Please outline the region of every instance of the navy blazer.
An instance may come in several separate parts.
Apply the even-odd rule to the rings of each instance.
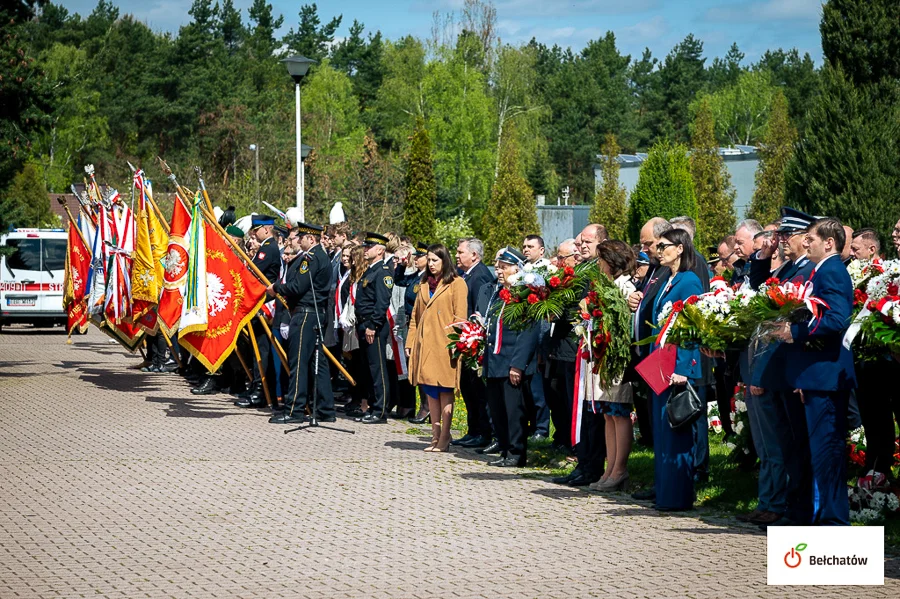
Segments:
[[[683,301],[693,295],[699,295],[703,293],[703,288],[699,277],[692,271],[675,273],[670,285],[664,280],[653,302],[653,315],[654,321],[658,321],[662,307],[669,302]],[[695,381],[702,378],[701,357],[699,348],[689,349],[678,347],[676,357],[675,374],[684,376]],[[653,344],[652,349],[654,350],[658,348],[657,344]]]
[[[462,276],[466,283],[468,288],[468,312],[467,316],[471,316],[476,310],[476,305],[480,291],[485,284],[492,283],[496,280],[491,271],[483,262],[480,262],[473,267],[471,272],[467,275],[464,271],[460,271],[460,276]]]
[[[820,317],[812,322],[802,322],[791,326],[793,343],[785,345],[787,349],[786,373],[789,384],[797,389],[823,391],[849,390],[856,387],[856,380],[852,352],[843,346],[843,338],[852,317],[854,290],[851,279],[838,254],[824,260],[810,278],[813,285],[813,294],[828,304],[829,308],[823,311]]]
[[[534,375],[537,368],[536,351],[539,343],[540,323],[535,323],[523,330],[514,330],[504,322],[502,326],[502,340],[499,353],[493,354],[497,343],[497,322],[503,303],[498,296],[499,286],[492,282],[481,287],[476,304],[476,311],[485,318],[487,329],[487,341],[483,366],[483,377],[488,378],[507,378],[512,367],[522,371],[524,376]]]
[[[777,341],[769,343],[751,344],[746,360],[742,360],[742,377],[745,382],[768,390],[789,391],[795,389],[787,378],[785,366],[789,356],[789,348],[782,342]],[[804,257],[797,262],[787,261],[771,275],[782,281],[793,281],[797,283],[803,283],[808,279],[815,266],[808,258]]]

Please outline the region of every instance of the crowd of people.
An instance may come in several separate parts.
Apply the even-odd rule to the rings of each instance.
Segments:
[[[552,250],[535,234],[488,257],[479,238],[460,239],[455,248],[391,233],[354,233],[346,221],[324,227],[302,223],[284,229],[271,217],[254,215],[243,229],[230,223],[226,232],[246,247],[255,264],[273,284],[267,290],[272,301],[257,316],[266,320],[287,357],[286,368],[261,325],[252,338],[244,338],[219,372],[209,373],[194,363],[179,370],[194,384],[192,394],[236,393],[239,408],[271,407],[273,424],[335,421],[338,411],[363,424],[381,424],[392,418],[431,424],[432,438],[425,452],[477,451],[499,467],[525,467],[529,443],[548,441],[577,463],[573,470],[553,483],[605,492],[628,490],[634,410],[643,442],[654,449],[654,486],[634,494],[662,511],[690,510],[695,502],[695,484],[709,480],[709,431],[706,417],[678,430],[669,425],[665,406],[671,394],[690,382],[703,402],[718,402],[726,441],[735,434],[728,417],[736,384],[744,383],[754,461],[759,460],[758,508],[738,518],[759,525],[848,524],[846,432],[862,424],[869,442],[864,472],[881,472],[890,484],[895,438],[894,415],[900,419],[900,394],[883,383],[898,378],[900,366],[890,354],[861,361],[841,341],[850,322],[854,291],[846,266],[851,259],[870,260],[884,255],[878,232],[870,228],[854,231],[833,218],[817,218],[786,207],[775,223],[742,220],[708,260],[694,245],[695,223],[690,217],[652,218],[642,227],[638,246],[609,238],[603,224],[590,224]],[[668,390],[657,394],[636,374],[635,367],[658,347],[639,343],[653,336],[664,306],[708,291],[716,275],[757,287],[769,279],[814,281],[814,293],[830,306],[816,322],[787,323],[752,348],[722,352],[678,347]],[[626,375],[608,388],[600,388],[596,377],[577,375],[578,344],[565,318],[515,329],[502,319],[502,292],[527,265],[546,261],[563,268],[593,261],[616,285],[632,313],[633,357]],[[447,343],[450,327],[475,315],[482,317],[486,334],[483,366],[476,372],[453,359]],[[150,371],[174,370],[164,345],[149,339]],[[451,438],[455,394],[460,394],[467,410],[466,435]],[[900,221],[891,238],[900,252]],[[260,361],[240,359],[257,352]],[[344,369],[357,384],[348,384]]]

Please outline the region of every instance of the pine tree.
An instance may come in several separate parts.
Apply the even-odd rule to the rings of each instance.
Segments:
[[[734,204],[736,193],[731,183],[731,178],[722,158],[718,152],[718,146],[714,132],[715,126],[709,99],[706,97],[701,100],[696,116],[692,136],[692,150],[690,158],[691,173],[693,181],[698,213],[695,244],[702,252],[704,248],[718,245],[721,239],[734,231],[736,217]]]
[[[540,227],[537,217],[536,204],[532,189],[525,178],[516,142],[515,126],[508,126],[500,150],[500,159],[498,173],[482,223],[483,236],[486,248],[486,256],[491,257],[501,248],[507,246],[520,247],[526,235],[533,234],[540,234]]]
[[[747,216],[764,224],[779,218],[780,209],[785,203],[785,171],[794,151],[794,145],[797,139],[797,133],[790,121],[787,101],[783,92],[779,89],[774,98],[766,132],[759,149],[760,161],[755,177],[755,190]]]
[[[630,197],[629,214],[629,230],[632,241],[639,238],[640,230],[646,221],[653,217],[672,218],[676,216],[688,216],[697,219],[697,204],[686,147],[681,144],[673,144],[665,140],[654,145],[640,170],[638,182]]]
[[[875,227],[882,235],[889,236],[897,217],[897,208],[900,204],[900,142],[900,87],[892,80],[857,88],[841,69],[826,62],[821,72],[821,91],[810,108],[803,134],[785,175],[786,203],[812,214],[833,216],[852,227]]]
[[[824,4],[820,27],[824,57],[833,66],[840,65],[848,79],[858,86],[876,83],[884,79],[900,80],[900,4],[895,0],[868,0],[864,3],[857,0],[830,0]]]
[[[590,222],[604,224],[611,239],[625,240],[627,226],[627,193],[625,187],[619,183],[619,175],[620,167],[617,159],[620,150],[615,135],[610,133],[606,135],[604,144],[601,149],[603,156],[601,167],[602,183],[595,196],[593,205],[590,212]]]
[[[418,119],[411,143],[406,173],[406,197],[403,214],[403,229],[405,234],[418,241],[429,242],[434,239],[435,229],[435,210],[437,195],[433,165],[431,141],[422,119]]]

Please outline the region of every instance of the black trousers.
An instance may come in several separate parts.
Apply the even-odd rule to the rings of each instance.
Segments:
[[[888,473],[892,466],[895,443],[894,413],[900,418],[900,393],[896,388],[896,382],[900,377],[900,366],[890,358],[870,361],[862,361],[856,364],[856,372],[858,387],[856,394],[867,443],[865,471],[873,469],[879,472]]]
[[[298,312],[293,314],[290,321],[288,358],[290,370],[288,385],[284,395],[286,409],[290,414],[302,415],[307,406],[311,383],[315,377],[318,398],[315,417],[326,418],[334,417],[335,411],[328,360],[322,351],[318,351],[318,369],[316,370],[317,317],[315,313]]]
[[[599,480],[605,469],[606,452],[605,429],[605,418],[599,411],[599,404],[596,413],[592,410],[591,401],[583,401],[582,410],[580,442],[574,447],[578,461],[578,468],[583,475],[593,480]]]
[[[523,377],[519,386],[513,386],[510,382],[508,377],[487,379],[487,400],[492,417],[494,428],[500,448],[502,457],[519,457],[522,463],[526,461],[527,443],[527,416],[523,388],[531,383],[531,377]]]
[[[730,416],[731,408],[731,402],[736,384],[735,378],[731,370],[723,359],[717,359],[714,369],[716,399],[723,431],[725,435],[730,435],[734,434]]]
[[[271,366],[270,361],[272,354],[272,349],[270,341],[262,325],[257,318],[252,321],[254,335],[259,353],[260,359],[272,396],[275,397],[274,370]],[[261,390],[261,378],[259,366],[256,362],[255,354],[254,356],[251,349],[251,355],[253,355],[253,379],[252,384],[253,388]]]
[[[368,402],[371,398],[372,382],[365,353],[362,349],[358,348],[350,352],[350,359],[345,361],[348,371],[356,382],[356,385],[350,387],[351,405],[358,407],[365,398]]]
[[[161,368],[167,360],[167,345],[162,333],[160,332],[151,336],[147,335],[147,354],[153,366],[159,367]]]
[[[544,378],[545,396],[550,412],[550,417],[554,427],[553,442],[567,447],[571,447],[572,406],[573,402],[575,370],[575,362],[562,361],[549,359],[547,373]]]
[[[368,364],[368,371],[370,375],[374,395],[374,399],[369,406],[371,412],[381,418],[386,418],[388,410],[388,403],[390,396],[390,380],[388,372],[389,365],[386,359],[385,350],[388,339],[389,331],[386,325],[375,331],[374,343],[370,344],[366,341],[365,327],[361,326],[357,328],[360,348],[365,356]]]
[[[481,436],[489,439],[494,435],[492,429],[492,419],[494,413],[488,414],[487,392],[485,383],[473,369],[463,368],[461,374],[460,389],[467,411],[467,434],[474,436]]]
[[[415,387],[411,385],[408,379],[404,379],[399,381],[398,382],[398,400],[397,407],[398,411],[404,411],[416,408],[416,391]]]

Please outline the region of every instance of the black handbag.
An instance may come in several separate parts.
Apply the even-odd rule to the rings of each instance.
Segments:
[[[672,391],[666,405],[666,412],[668,421],[672,429],[678,429],[689,425],[695,421],[706,409],[692,385],[688,381],[683,390],[677,393]]]

